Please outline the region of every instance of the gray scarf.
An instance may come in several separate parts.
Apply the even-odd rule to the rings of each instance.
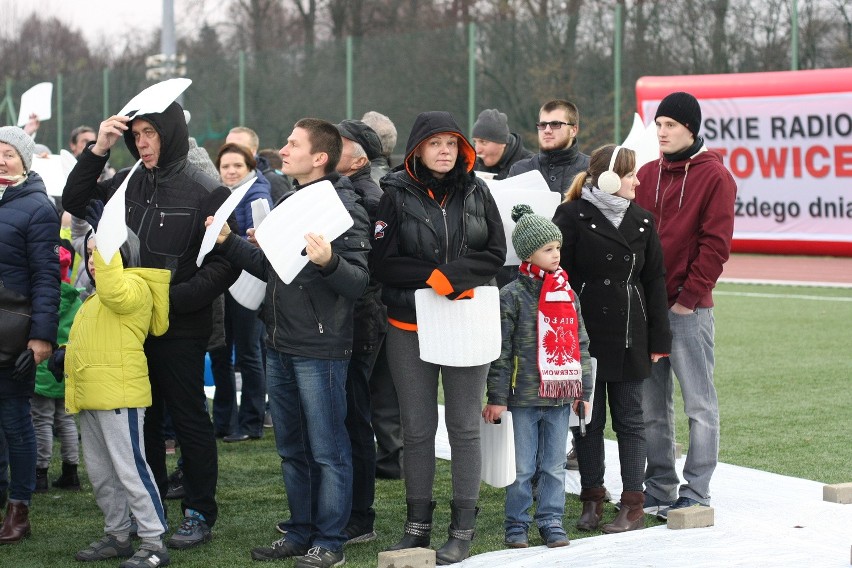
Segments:
[[[626,211],[630,204],[629,200],[613,194],[608,194],[598,189],[587,186],[582,187],[581,199],[585,200],[594,206],[617,228],[620,226]]]

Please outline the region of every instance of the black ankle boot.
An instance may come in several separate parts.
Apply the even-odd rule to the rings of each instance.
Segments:
[[[459,508],[451,501],[451,522],[448,532],[449,538],[446,544],[436,551],[436,565],[447,565],[461,562],[469,556],[471,542],[474,538],[476,518],[480,510],[476,507],[470,508]]]
[[[404,534],[401,540],[396,544],[388,548],[388,550],[398,550],[410,548],[429,548],[431,539],[432,519],[434,509],[436,505],[436,501],[426,502],[415,502],[407,501],[407,519],[404,526]]]
[[[61,476],[55,480],[52,484],[53,487],[62,489],[73,490],[80,490],[81,486],[77,470],[79,465],[63,462]]]
[[[36,482],[34,492],[37,493],[46,493],[49,489],[49,484],[47,475],[48,473],[48,468],[36,468]]]

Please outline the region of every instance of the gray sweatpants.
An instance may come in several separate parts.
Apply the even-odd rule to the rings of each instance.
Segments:
[[[158,541],[168,529],[163,505],[152,473],[146,461],[143,435],[142,437],[145,408],[125,408],[121,409],[97,411],[89,410],[81,411],[79,417],[83,446],[83,453],[89,478],[93,486],[96,500],[105,517],[105,533],[117,536],[123,540],[128,537],[130,528],[130,512],[134,515],[138,528],[138,535],[144,541]]]
[[[78,431],[73,416],[65,412],[65,398],[51,398],[34,394],[31,400],[31,413],[37,441],[37,455],[36,468],[48,468],[52,459],[54,435],[54,430],[60,441],[61,458],[63,462],[75,465],[79,463],[79,444]]]
[[[435,474],[435,437],[438,425],[437,392],[439,375],[443,386],[445,406],[445,418],[451,450],[451,461],[453,500],[463,508],[473,507],[479,496],[481,465],[479,425],[489,364],[472,367],[450,367],[423,362],[419,356],[419,345],[417,333],[390,326],[387,337],[387,357],[398,396],[403,426],[404,451],[403,455],[407,501],[431,501]]]

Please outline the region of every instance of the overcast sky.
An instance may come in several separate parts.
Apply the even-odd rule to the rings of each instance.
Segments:
[[[125,43],[129,24],[133,22],[133,29],[146,39],[161,28],[163,0],[0,0],[0,29],[7,35],[13,34],[14,28],[25,20],[31,13],[35,12],[44,17],[55,17],[71,28],[80,31],[91,46],[103,46],[103,38],[116,34],[116,43],[122,47]],[[182,14],[188,9],[190,4],[200,4],[186,0],[174,0],[176,25],[180,37]],[[214,6],[220,3],[213,2]]]

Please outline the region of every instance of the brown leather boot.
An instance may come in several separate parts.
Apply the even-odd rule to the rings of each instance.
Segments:
[[[606,488],[602,486],[593,488],[582,488],[580,498],[582,505],[582,513],[576,525],[577,529],[583,531],[593,531],[598,528],[603,512],[603,503],[606,493]]]
[[[12,544],[20,542],[22,539],[30,535],[31,529],[28,517],[28,506],[19,502],[11,502],[8,504],[6,517],[0,530],[0,544]]]
[[[644,494],[640,491],[626,491],[622,493],[621,500],[622,506],[612,523],[607,524],[602,527],[602,533],[611,534],[641,529],[645,528],[644,503]]]

